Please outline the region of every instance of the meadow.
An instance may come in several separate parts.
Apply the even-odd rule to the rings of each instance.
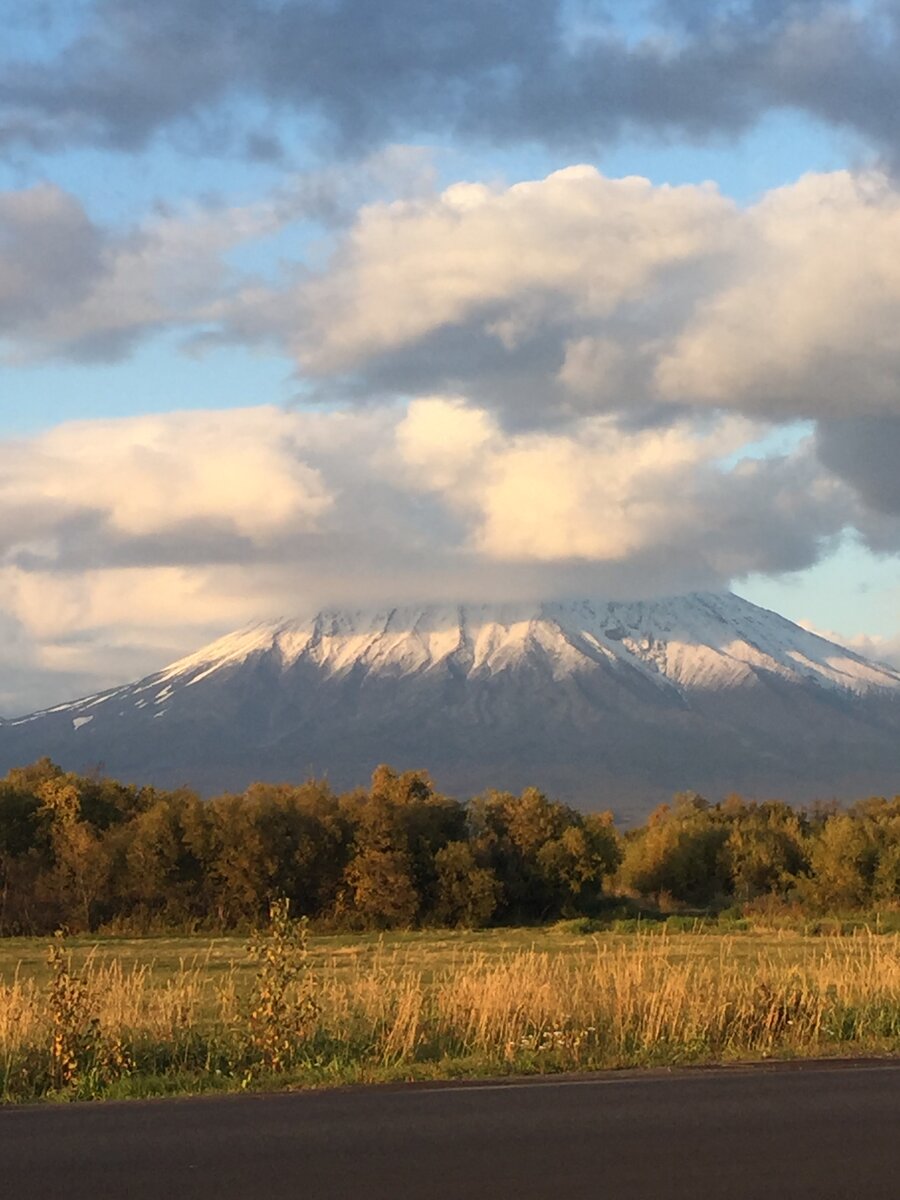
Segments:
[[[254,939],[231,937],[80,938],[48,947],[48,939],[8,939],[0,943],[0,1095],[6,1101],[134,1096],[246,1088],[305,1086],[836,1055],[882,1055],[900,1052],[900,935],[866,928],[831,935],[792,929],[718,931],[713,925],[649,925],[642,931],[592,930],[590,922],[574,921],[541,928],[307,936],[305,927],[285,918]]]

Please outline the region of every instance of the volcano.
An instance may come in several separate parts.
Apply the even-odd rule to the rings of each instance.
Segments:
[[[713,799],[730,792],[800,801],[900,791],[900,672],[841,647],[731,593],[697,593],[651,602],[576,601],[527,604],[404,607],[380,611],[325,611],[303,618],[256,624],[224,637],[144,679],[0,724],[0,768],[5,770],[47,755],[70,770],[100,769],[124,780],[168,786],[188,785],[206,793],[241,789],[254,780],[294,780],[325,776],[339,789],[365,783],[375,764],[428,769],[441,789],[463,796],[490,787],[516,789],[532,784],[585,809],[611,808],[621,817],[639,818],[653,804],[682,789],[698,790]]]

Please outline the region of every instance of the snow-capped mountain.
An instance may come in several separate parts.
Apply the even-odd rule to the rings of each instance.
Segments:
[[[581,602],[322,612],[309,618],[257,624],[221,639],[146,679],[0,725],[0,768],[47,754],[76,769],[98,764],[119,777],[213,788],[240,787],[255,778],[298,778],[325,773],[339,787],[362,783],[377,762],[428,768],[448,791],[536,784],[572,800],[626,810],[684,788],[807,796],[900,789],[900,672],[867,660],[733,594],[697,594],[652,602]]]

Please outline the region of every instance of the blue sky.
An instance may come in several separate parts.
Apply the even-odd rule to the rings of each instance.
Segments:
[[[833,3],[557,3],[552,0],[456,0],[448,4],[241,0],[96,0],[23,6],[0,2],[8,35],[0,60],[0,627],[3,713],[141,672],[244,619],[328,602],[577,591],[642,594],[725,586],[884,657],[900,653],[900,491],[890,464],[900,445],[900,403],[891,333],[900,314],[900,289],[892,276],[898,215],[895,57],[900,5]]]

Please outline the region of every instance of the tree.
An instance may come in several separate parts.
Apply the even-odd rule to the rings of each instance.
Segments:
[[[572,916],[589,911],[595,907],[602,893],[604,879],[614,872],[620,861],[620,851],[610,814],[599,814],[587,818],[582,822],[568,825],[558,838],[545,842],[537,852],[536,861],[548,889],[554,893],[559,911],[563,916]]]
[[[123,866],[120,888],[124,900],[132,914],[142,923],[161,918],[167,923],[181,925],[202,921],[210,910],[210,881],[213,868],[210,831],[210,812],[193,792],[181,791],[158,797],[154,803],[131,822],[121,847]]]
[[[805,838],[802,817],[783,803],[747,804],[738,797],[730,797],[723,806],[723,814],[728,822],[729,830],[725,853],[731,880],[731,890],[736,900],[746,902],[765,895],[784,895],[794,884],[807,865],[804,847]]]
[[[501,886],[493,870],[479,865],[469,844],[463,840],[449,843],[436,853],[437,895],[432,915],[437,924],[465,928],[477,928],[487,924],[496,911],[502,892]]]
[[[624,886],[642,895],[654,897],[658,904],[665,894],[684,903],[701,905],[710,903],[730,891],[730,877],[725,850],[729,832],[727,825],[703,798],[690,792],[676,797],[674,806],[662,805],[649,817],[648,825],[626,840],[619,878]]]
[[[397,849],[370,847],[362,850],[353,858],[346,872],[346,881],[349,888],[353,910],[366,926],[382,929],[411,927],[415,922],[420,909],[420,897],[415,887],[408,855]]]
[[[59,909],[61,922],[85,930],[91,930],[94,904],[101,894],[109,873],[107,856],[100,837],[88,823],[82,819],[78,776],[60,774],[43,780],[35,789],[50,823],[50,839],[55,867],[49,882]]]
[[[878,863],[878,846],[868,823],[847,813],[841,813],[828,818],[811,842],[809,852],[810,878],[803,882],[801,893],[803,898],[822,910],[838,911],[864,907],[871,902],[873,884]]]
[[[52,860],[49,833],[49,822],[38,797],[28,788],[4,781],[0,785],[0,936],[29,932],[42,925],[41,916],[37,909],[37,887],[39,879],[49,870]]]
[[[578,909],[581,904],[591,905],[601,893],[603,876],[608,875],[618,862],[617,840],[607,814],[587,818],[567,806],[548,799],[540,790],[528,787],[519,796],[505,792],[489,792],[471,802],[468,809],[469,837],[478,859],[491,866],[503,890],[503,917],[514,920],[545,919]]]

